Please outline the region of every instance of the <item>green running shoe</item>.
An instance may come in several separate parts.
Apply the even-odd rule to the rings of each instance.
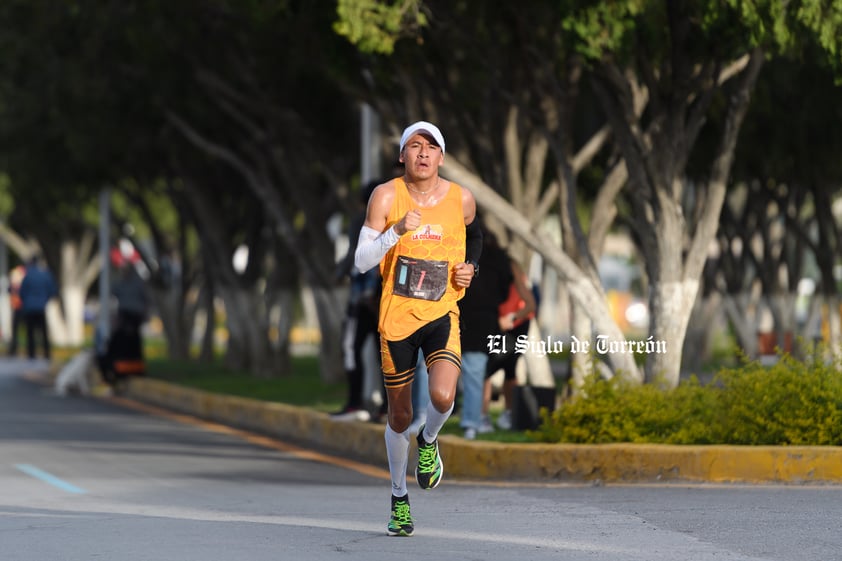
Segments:
[[[433,443],[428,443],[423,439],[424,425],[419,430],[417,437],[418,447],[418,464],[416,468],[416,480],[421,488],[427,490],[432,489],[438,486],[443,476],[443,463],[440,457],[439,452],[437,438]]]
[[[411,536],[414,530],[413,520],[410,513],[410,507],[408,494],[401,497],[391,496],[391,510],[390,519],[387,528],[388,534],[392,536]]]

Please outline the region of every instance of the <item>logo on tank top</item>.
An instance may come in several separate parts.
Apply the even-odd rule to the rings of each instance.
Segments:
[[[427,224],[415,231],[411,236],[411,240],[416,241],[442,241],[443,237],[443,227],[438,224]]]

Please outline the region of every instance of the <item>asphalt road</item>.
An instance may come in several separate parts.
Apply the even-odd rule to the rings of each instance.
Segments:
[[[208,424],[131,408],[124,403],[93,398],[57,397],[51,390],[20,376],[44,365],[0,360],[0,558],[4,561],[172,560],[176,561],[265,560],[451,560],[736,561],[824,561],[842,558],[842,538],[837,528],[842,515],[842,487],[671,485],[603,486],[477,484],[449,479],[432,492],[409,488],[417,532],[410,538],[386,537],[390,486],[383,472]]]

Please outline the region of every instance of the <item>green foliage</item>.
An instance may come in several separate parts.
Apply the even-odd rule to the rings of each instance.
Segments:
[[[141,239],[146,239],[150,237],[149,225],[136,205],[125,193],[131,193],[136,197],[142,197],[150,212],[154,217],[159,228],[174,240],[178,234],[179,225],[179,217],[173,201],[169,195],[165,192],[163,180],[158,180],[150,184],[139,184],[136,179],[130,178],[121,182],[119,186],[120,190],[115,190],[112,195],[111,202],[114,212],[124,219],[135,231],[133,235]]]
[[[4,173],[0,173],[0,219],[4,219],[10,215],[14,208],[14,198],[11,192],[11,182],[9,176]]]
[[[842,27],[842,3],[838,0],[804,0],[797,8],[798,19],[803,22],[805,26],[815,32],[819,44],[828,52],[830,60],[836,61],[836,68],[839,69],[842,52],[842,39],[839,34]]]
[[[678,3],[637,0],[567,0],[555,4],[558,21],[561,27],[575,42],[577,51],[588,60],[597,60],[607,55],[624,57],[638,51],[645,42],[651,54],[668,51],[671,43],[664,33],[671,10],[685,14],[697,25],[692,45],[711,56],[715,51],[730,57],[756,46],[763,46],[778,52],[793,52],[811,40],[817,41],[839,68],[839,55],[842,50],[842,0],[804,0],[784,2],[777,0],[694,0]],[[338,0],[334,31],[366,53],[393,54],[395,42],[403,36],[412,35],[429,23],[423,10],[433,2],[418,0]]]
[[[806,0],[783,2],[776,0],[729,0],[725,1],[699,0],[677,3],[636,0],[617,0],[609,1],[575,0],[567,2],[561,18],[561,26],[576,38],[576,50],[588,60],[598,60],[606,56],[624,58],[643,49],[656,58],[668,52],[675,37],[669,39],[664,32],[673,9],[687,15],[694,25],[688,32],[694,35],[686,45],[705,58],[713,56],[733,57],[759,45],[770,52],[795,54],[812,42],[820,45],[837,71],[842,68],[839,55],[842,50],[842,0]]]
[[[374,0],[338,0],[337,11],[338,20],[333,26],[336,33],[345,37],[362,51],[367,53],[390,54],[394,51],[395,42],[404,35],[427,24],[427,18],[421,10],[421,0],[396,0],[391,3]]]
[[[826,364],[818,358],[801,362],[785,354],[778,363],[767,369],[753,363],[740,368],[723,370],[716,379],[721,386],[720,399],[721,408],[728,414],[716,422],[721,438],[732,444],[788,444],[799,445],[816,444],[839,445],[842,441],[842,379],[838,363]]]
[[[592,374],[586,380],[580,396],[564,404],[550,416],[546,416],[542,427],[530,435],[537,440],[551,442],[597,443],[624,442],[699,443],[706,442],[705,419],[712,407],[716,405],[710,393],[705,391],[695,379],[672,390],[663,390],[655,385],[632,385],[617,377],[606,381]]]
[[[642,13],[647,3],[642,0],[627,0],[623,1],[595,2],[573,2],[574,6],[567,16],[562,19],[562,28],[576,36],[580,41],[578,48],[579,53],[589,59],[597,59],[607,52],[616,52],[624,50],[626,43],[637,27],[635,18]]]
[[[551,415],[545,415],[543,426],[529,434],[533,440],[548,442],[599,443],[621,442],[687,444],[794,445],[842,445],[842,377],[839,373],[840,363],[827,364],[818,359],[801,362],[785,354],[774,366],[766,367],[757,362],[746,362],[740,367],[722,370],[712,384],[703,386],[694,378],[673,389],[663,390],[655,385],[633,386],[616,379],[606,380],[590,375],[579,396],[565,403]]]

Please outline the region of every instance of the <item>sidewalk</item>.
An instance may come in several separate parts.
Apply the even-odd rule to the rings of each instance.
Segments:
[[[467,440],[453,436],[440,436],[439,443],[448,476],[474,480],[591,483],[709,482],[715,483],[842,484],[842,447],[810,446],[774,447],[644,445],[630,444],[588,445],[556,444],[507,444]],[[289,405],[209,393],[147,378],[131,379],[126,396],[139,401],[238,428],[249,430],[348,457],[381,467],[387,467],[382,426],[369,423],[332,421],[327,414]]]
[[[50,361],[40,358],[32,360],[22,357],[16,357],[2,356],[0,359],[0,375],[21,375],[28,378],[35,379],[48,375],[51,367]]]

